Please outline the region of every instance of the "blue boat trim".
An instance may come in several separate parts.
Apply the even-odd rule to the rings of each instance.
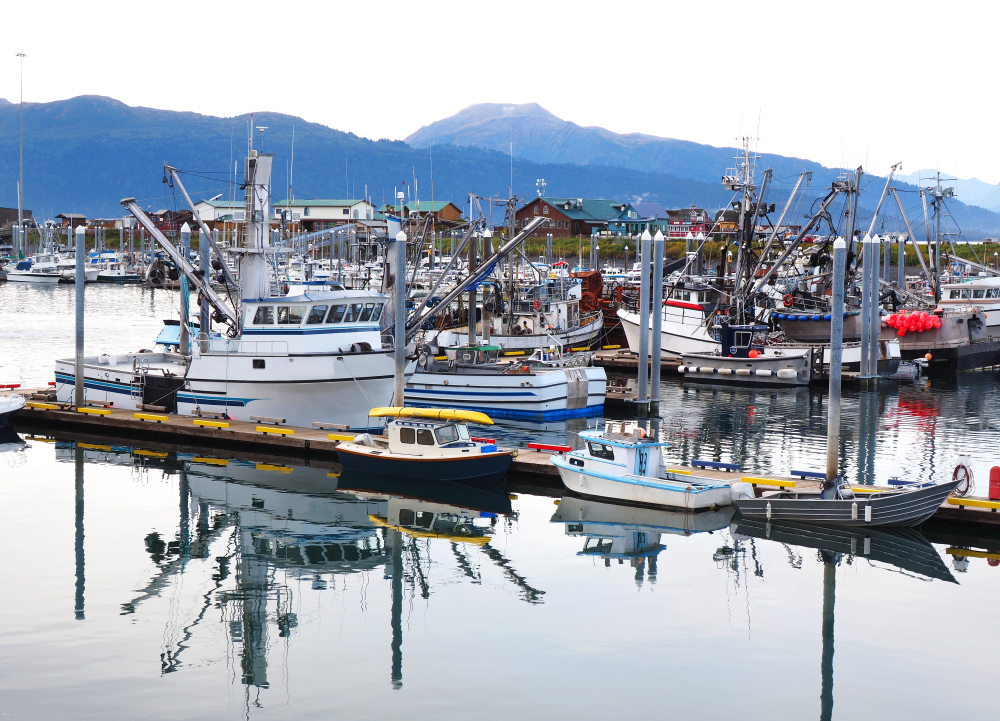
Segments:
[[[551,462],[558,467],[591,476],[620,483],[653,488],[660,490],[689,494],[697,494],[709,491],[714,491],[730,486],[726,483],[713,484],[709,483],[699,483],[704,487],[698,488],[689,481],[659,482],[653,479],[648,480],[635,476],[614,476],[589,469],[582,470],[569,464],[563,457],[552,456]]]
[[[494,418],[500,418],[512,420],[561,420],[573,418],[582,418],[603,414],[603,403],[576,409],[564,409],[544,411],[516,410],[450,402],[447,407],[482,412]],[[408,407],[427,408],[441,408],[441,405],[411,402],[407,399],[404,405]]]

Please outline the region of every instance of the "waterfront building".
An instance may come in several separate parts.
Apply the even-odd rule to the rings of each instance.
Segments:
[[[615,220],[609,222],[608,230],[612,235],[639,236],[648,229],[652,235],[661,230],[666,236],[669,232],[670,216],[660,203],[645,203],[633,202],[628,204]]]
[[[537,216],[549,217],[550,222],[545,232],[557,237],[601,235],[606,234],[609,230],[609,223],[615,220],[626,209],[626,204],[613,200],[604,199],[558,198],[539,197],[533,200],[516,211],[515,215],[517,228],[522,228],[533,218]]]

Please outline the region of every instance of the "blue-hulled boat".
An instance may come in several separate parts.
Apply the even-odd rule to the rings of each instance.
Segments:
[[[504,480],[515,451],[498,448],[494,440],[473,439],[467,426],[468,422],[492,425],[493,421],[483,413],[462,410],[388,407],[371,409],[370,417],[393,419],[387,422],[384,436],[359,435],[351,442],[340,442],[337,446],[339,460],[345,470],[387,475],[420,480],[495,482]]]

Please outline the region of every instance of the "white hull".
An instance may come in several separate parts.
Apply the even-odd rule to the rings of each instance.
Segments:
[[[677,322],[672,314],[662,320],[661,333],[661,358],[671,358],[693,353],[711,353],[720,346],[709,334],[707,326],[694,315],[686,322]],[[617,313],[631,351],[638,354],[640,343],[639,314],[619,309]],[[652,317],[647,331],[650,351],[652,351]]]
[[[606,394],[607,378],[603,368],[578,366],[523,374],[415,373],[409,378],[405,393],[406,404],[414,405],[483,410],[501,417],[546,420],[586,415],[589,411],[602,409]]]
[[[700,510],[731,505],[731,487],[727,485],[710,486],[697,490],[687,490],[691,485],[690,481],[676,481],[637,476],[628,474],[613,479],[585,469],[577,469],[561,458],[553,457],[553,461],[566,488],[578,494],[690,510]]]
[[[281,417],[290,425],[310,428],[314,422],[343,424],[356,431],[379,427],[367,418],[370,407],[391,405],[394,363],[391,351],[373,353],[303,356],[256,356],[268,364],[266,375],[251,366],[256,357],[246,354],[211,354],[193,358],[185,376],[183,365],[174,364],[174,370],[190,386],[176,391],[177,412],[182,415],[195,415],[198,410],[226,414],[235,420],[252,421],[251,416]],[[100,364],[95,357],[85,361],[85,396],[88,401],[111,402],[117,409],[140,410],[143,403],[142,376],[131,371],[134,356],[141,365],[144,353],[114,356],[111,364]],[[56,361],[57,400],[71,403],[75,378],[74,365],[71,360]],[[145,403],[161,405],[147,393]],[[159,376],[159,362],[148,372]]]
[[[37,273],[17,271],[7,271],[7,278],[8,282],[20,282],[42,284],[56,284],[63,280],[63,276],[59,273]]]

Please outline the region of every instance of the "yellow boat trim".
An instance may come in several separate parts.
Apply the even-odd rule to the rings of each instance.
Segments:
[[[133,451],[133,455],[144,456],[159,458],[165,458],[169,455],[165,452],[159,452],[137,449]]]
[[[852,486],[850,489],[856,493],[869,494],[874,494],[890,492],[895,489],[887,488],[861,487],[856,486]]]
[[[293,469],[290,467],[273,465],[267,464],[259,463],[254,467],[258,470],[275,471],[285,473],[291,473]]]
[[[473,536],[469,537],[429,532],[389,524],[386,518],[375,514],[369,514],[368,519],[375,524],[393,530],[395,530],[416,538],[424,538],[448,540],[455,542],[470,543],[477,545],[487,545],[492,537],[484,536]]]
[[[481,424],[490,425],[494,424],[489,416],[481,412],[452,409],[418,408],[404,407],[379,407],[371,409],[369,417],[379,417],[418,418],[434,420],[447,420],[464,421]]]
[[[983,558],[993,560],[1000,560],[1000,554],[976,551],[968,549],[950,547],[945,550],[948,555],[976,558]]]
[[[690,476],[693,473],[689,470],[676,469],[668,468],[667,471],[671,473]]]
[[[200,463],[223,466],[228,465],[229,461],[226,459],[215,458],[209,457],[193,457],[192,461],[196,463]]]

